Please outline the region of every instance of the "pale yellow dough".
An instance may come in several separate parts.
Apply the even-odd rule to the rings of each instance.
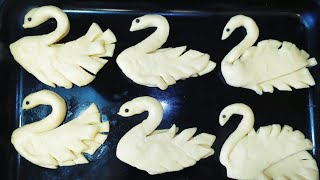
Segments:
[[[43,83],[53,87],[58,86],[66,88],[71,88],[73,83],[79,86],[85,86],[94,80],[97,73],[108,61],[100,57],[112,57],[115,47],[116,38],[110,29],[103,32],[97,23],[93,23],[86,34],[76,40],[68,42],[64,44],[55,44],[69,33],[70,25],[67,15],[59,8],[52,6],[42,6],[44,7],[35,8],[28,12],[25,16],[23,27],[26,28],[32,28],[41,24],[51,18],[54,18],[57,22],[57,28],[50,34],[23,37],[10,45],[10,49],[15,60],[26,70]]]
[[[227,170],[227,176],[234,179],[267,180],[273,179],[277,180],[280,179],[319,180],[319,171],[316,162],[307,151],[313,149],[313,146],[310,140],[305,138],[302,132],[297,130],[293,131],[293,128],[287,125],[281,126],[276,124],[260,127],[258,131],[256,132],[253,127],[254,123],[254,115],[250,107],[244,104],[232,104],[223,109],[220,114],[219,121],[222,126],[226,123],[233,114],[238,114],[243,116],[242,120],[237,128],[224,143],[220,153],[220,163],[225,166]]]
[[[51,91],[43,90],[38,92],[31,94],[24,99],[22,108],[26,110],[31,109],[39,105],[50,105],[52,108],[52,113],[42,120],[29,124],[23,126],[15,130],[12,135],[11,141],[15,148],[24,158],[33,163],[42,167],[54,169],[60,166],[70,166],[72,165],[88,163],[88,160],[83,155],[83,153],[93,154],[104,142],[107,138],[107,135],[101,134],[101,132],[109,132],[109,122],[101,122],[100,114],[97,107],[94,103],[78,117],[60,126],[59,125],[63,122],[66,115],[66,105],[64,100],[57,94]]]
[[[123,51],[117,58],[117,64],[125,75],[136,83],[142,85],[150,87],[157,87],[163,90],[176,83],[176,81],[203,75],[210,72],[215,68],[216,64],[210,60],[209,54],[205,54],[195,50],[189,50],[186,52],[186,46],[184,46],[173,48],[166,48],[158,49],[166,42],[169,35],[169,30],[170,28],[168,22],[165,17],[158,15],[146,15],[141,17],[134,19],[131,26],[130,31],[135,31],[144,29],[150,27],[157,27],[156,31],[143,41]]]
[[[212,155],[214,151],[211,147],[215,140],[215,136],[207,133],[202,133],[194,137],[193,136],[196,132],[196,128],[185,129],[177,135],[178,128],[174,125],[169,129],[155,130],[162,121],[163,113],[163,108],[159,102],[154,98],[145,96],[136,98],[122,105],[118,114],[124,117],[127,117],[147,111],[149,113],[148,118],[128,131],[120,140],[117,146],[116,155],[120,160],[139,169],[146,171],[150,174],[159,174],[167,172],[178,171],[184,168],[195,165],[197,161]]]
[[[272,93],[274,91],[274,87],[282,91],[292,91],[291,87],[296,89],[307,88],[316,84],[307,67],[314,66],[318,63],[315,58],[309,58],[309,54],[303,50],[299,50],[296,45],[286,41],[282,42],[275,40],[265,40],[258,42],[257,46],[253,46],[259,35],[259,30],[254,20],[249,17],[241,15],[238,15],[231,18],[223,30],[222,40],[227,39],[232,33],[236,29],[242,26],[247,30],[247,34],[245,38],[226,55],[221,64],[221,71],[227,83],[232,86],[245,88],[253,90],[260,95],[264,92],[268,92]]]

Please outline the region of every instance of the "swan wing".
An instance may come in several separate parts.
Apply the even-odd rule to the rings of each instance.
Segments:
[[[319,180],[319,170],[316,162],[310,154],[306,151],[302,151],[298,153],[297,153],[277,162],[266,169],[264,172],[269,178],[276,179],[302,179],[315,180]]]
[[[202,158],[205,158],[215,153],[211,147],[216,137],[210,134],[203,133],[193,137],[196,131],[196,128],[191,128],[183,130],[181,133],[177,134],[177,128],[174,124],[170,129],[157,130],[139,141],[137,141],[137,136],[134,141],[129,137],[130,142],[121,143],[123,145],[117,147],[117,156],[120,160],[137,168],[146,171],[150,174],[159,174],[167,172],[178,171],[182,169],[193,165]],[[135,131],[138,133],[141,131]],[[126,139],[124,136],[122,139]],[[131,155],[128,155],[129,151]]]
[[[232,164],[228,169],[228,177],[239,179],[253,179],[263,175],[263,171],[273,164],[279,161],[302,151],[311,150],[313,146],[310,140],[305,138],[305,137],[301,132],[297,130],[293,131],[292,127],[285,125],[282,129],[280,125],[275,124],[267,126],[260,127],[258,131],[251,130],[246,137],[241,140],[234,148],[230,155],[230,163]],[[250,171],[246,170],[244,169],[250,169]]]
[[[102,145],[108,136],[100,133],[109,131],[109,122],[101,122],[100,118],[100,114],[95,104],[93,104],[77,118],[54,129],[49,131],[38,133],[34,133],[31,135],[26,135],[25,143],[21,145],[25,151],[21,153],[25,158],[38,165],[45,167],[55,168],[58,166],[68,166],[78,164],[88,163],[88,160],[83,155],[84,152],[92,154]],[[48,159],[53,161],[49,162],[48,163]]]
[[[116,39],[115,36],[110,29],[109,29],[104,32],[101,29],[95,22],[90,27],[87,33],[83,36],[74,41],[71,41],[62,46],[54,46],[51,48],[56,48],[57,58],[53,60],[53,65],[55,69],[67,79],[78,86],[83,86],[88,84],[94,80],[95,76],[100,70],[108,61],[100,57],[112,57],[114,52]]]
[[[210,56],[195,50],[190,50],[186,51],[186,46],[180,46],[182,47],[170,48],[163,48],[151,53],[147,53],[141,52],[141,50],[135,47],[132,47],[124,51],[118,56],[117,61],[118,65],[127,76],[135,82],[139,84],[151,87],[157,87],[163,90],[167,88],[167,87],[176,83],[176,81],[186,79],[190,77],[194,77],[205,74],[211,72],[215,68],[216,64],[210,60]]]
[[[296,45],[289,42],[280,42],[276,40],[265,40],[258,43],[257,47],[252,47],[245,51],[240,58],[243,70],[246,72],[252,72],[250,81],[245,88],[248,88],[254,90],[259,94],[262,94],[262,92],[272,92],[274,86],[280,90],[291,90],[290,86],[291,87],[298,88],[303,88],[311,86],[315,84],[313,78],[309,72],[307,67],[313,66],[317,64],[316,60],[313,58],[309,58],[309,54],[303,50],[299,50]],[[308,71],[308,73],[303,73],[299,70],[303,70],[304,71]]]

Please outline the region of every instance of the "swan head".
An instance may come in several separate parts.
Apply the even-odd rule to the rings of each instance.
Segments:
[[[245,104],[241,103],[234,103],[236,104],[232,104],[224,108],[221,112],[219,116],[219,124],[222,126],[224,126],[230,118],[232,115],[236,114],[244,116],[248,116],[253,117],[253,113],[250,107]]]
[[[244,26],[245,27],[247,31],[251,31],[254,32],[255,35],[257,31],[258,32],[259,32],[258,28],[255,22],[252,18],[242,15],[237,15],[233,17],[227,22],[227,23],[223,30],[222,37],[221,39],[224,40],[228,38],[234,31],[236,29],[242,26]],[[250,34],[252,33],[247,33]]]
[[[58,14],[63,15],[64,13],[62,10],[54,6],[42,6],[44,7],[34,8],[27,13],[24,18],[24,21],[23,28],[32,28],[37,26],[43,23],[49,19],[53,17],[54,14]]]
[[[130,30],[131,32],[140,30],[145,29],[149,27],[169,27],[168,21],[167,21],[165,17],[164,17],[160,15],[153,14],[149,15],[145,15],[137,18],[133,20],[131,25]]]
[[[42,90],[37,92],[36,92],[29,95],[25,97],[22,103],[22,109],[24,110],[28,110],[38,106],[39,105],[52,105],[54,104],[58,106],[56,107],[62,110],[67,108],[66,107],[64,100],[57,94],[51,91],[47,90]]]
[[[37,15],[37,11],[40,9],[38,8],[34,8],[31,10],[25,15],[24,20],[23,27],[26,28],[30,28],[35,27],[40,24],[42,24],[39,21],[39,17]]]
[[[125,103],[120,107],[118,114],[119,115],[123,117],[129,117],[134,115],[144,113],[142,112],[152,110],[154,109],[155,111],[159,111],[159,114],[161,114],[163,110],[163,108],[159,101],[151,97],[145,96],[141,97],[139,97]]]

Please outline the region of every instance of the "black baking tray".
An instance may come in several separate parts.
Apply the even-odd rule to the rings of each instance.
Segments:
[[[300,48],[304,49],[320,61],[320,17],[319,2],[298,0],[271,1],[265,0],[235,1],[120,1],[113,0],[107,1],[67,1],[49,0],[45,1],[33,0],[8,0],[2,2],[0,13],[0,143],[1,162],[0,179],[10,180],[17,179],[91,179],[136,179],[227,179],[225,167],[219,163],[219,153],[223,143],[239,122],[239,117],[232,118],[224,127],[220,127],[218,120],[218,115],[223,108],[231,103],[242,102],[251,106],[255,113],[256,118],[255,127],[277,123],[282,124],[287,124],[302,131],[313,143],[315,147],[311,152],[320,166],[320,131],[319,96],[320,78],[319,65],[310,69],[316,81],[317,85],[309,89],[295,90],[291,92],[282,92],[276,91],[272,94],[266,93],[261,96],[250,90],[231,87],[226,84],[221,74],[220,63],[224,56],[244,37],[245,33],[243,29],[238,30],[227,40],[221,41],[222,30],[231,16],[238,14],[249,15],[255,19],[260,29],[259,41],[267,38],[293,42]],[[35,78],[24,70],[14,61],[8,49],[9,44],[26,35],[34,35],[51,32],[55,27],[56,23],[52,20],[36,28],[26,30],[22,28],[23,17],[30,8],[51,4],[62,8],[68,15],[71,22],[71,31],[61,42],[72,40],[85,34],[92,22],[97,22],[105,31],[108,27],[114,32],[118,40],[114,56],[99,73],[94,81],[86,87],[75,87],[70,90],[59,88],[51,88],[41,83]],[[96,103],[100,109],[104,121],[109,119],[111,127],[108,139],[102,147],[92,156],[88,156],[90,163],[71,167],[61,167],[56,170],[45,169],[32,164],[19,156],[10,142],[10,138],[12,131],[20,126],[42,118],[50,112],[50,107],[41,107],[25,112],[21,111],[21,101],[27,95],[42,89],[49,89],[59,93],[67,101],[68,107],[67,120],[71,120],[91,103]],[[198,127],[198,133],[207,132],[216,135],[217,139],[213,146],[216,152],[213,156],[200,161],[194,166],[181,171],[152,176],[143,171],[138,170],[118,160],[115,155],[116,146],[120,138],[131,128],[142,121],[147,115],[146,113],[134,117],[123,119],[116,114],[120,106],[125,102],[136,97],[145,95],[153,96],[165,104],[165,110],[164,119],[159,128],[169,128],[173,123],[182,129],[194,126]],[[204,76],[181,81],[164,91],[135,84],[124,75],[118,67],[115,61],[118,54],[126,48],[139,42],[151,33],[153,29],[130,33],[129,28],[133,19],[139,16],[151,13],[163,14],[167,18],[172,28],[167,43],[162,47],[186,45],[190,48],[209,53],[218,66],[214,71]]]

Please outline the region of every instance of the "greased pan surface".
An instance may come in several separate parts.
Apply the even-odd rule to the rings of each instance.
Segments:
[[[276,91],[272,94],[266,93],[261,96],[250,90],[231,87],[225,83],[220,70],[220,62],[227,53],[242,40],[245,35],[244,29],[236,30],[231,37],[224,41],[220,41],[223,28],[229,19],[236,14],[244,14],[254,18],[260,29],[260,35],[258,41],[268,39],[286,40],[294,43],[300,48],[304,49],[320,61],[320,29],[319,22],[320,12],[316,3],[301,1],[287,1],[279,2],[267,1],[245,2],[241,3],[233,1],[223,2],[199,1],[195,3],[188,1],[183,4],[172,1],[159,2],[155,1],[136,1],[135,3],[127,1],[41,1],[12,0],[4,2],[1,8],[0,79],[1,86],[0,95],[0,130],[1,176],[5,179],[86,179],[90,180],[105,179],[159,178],[176,179],[227,179],[225,167],[219,163],[219,153],[223,143],[238,124],[240,118],[235,115],[224,127],[220,127],[218,120],[219,113],[224,107],[232,103],[241,102],[248,104],[253,110],[256,117],[255,128],[262,126],[276,123],[289,125],[302,131],[314,144],[315,148],[311,153],[316,158],[319,166],[320,153],[319,78],[320,74],[318,65],[310,70],[318,84],[310,89],[296,90],[289,92],[282,92]],[[108,27],[114,32],[118,40],[116,47],[115,54],[98,74],[96,79],[90,85],[80,88],[75,86],[70,90],[59,88],[51,88],[41,83],[34,77],[21,68],[13,59],[8,49],[9,44],[26,35],[38,35],[50,32],[55,28],[56,22],[51,20],[34,29],[22,29],[23,17],[31,8],[49,4],[55,5],[63,9],[67,14],[71,23],[70,33],[60,42],[66,42],[77,38],[85,34],[92,22],[97,22],[105,31]],[[24,112],[21,108],[21,102],[26,95],[42,89],[51,89],[67,100],[68,108],[67,120],[71,120],[92,103],[96,103],[102,114],[103,121],[109,120],[111,127],[108,139],[94,156],[89,156],[90,164],[59,168],[55,170],[44,169],[30,163],[18,155],[10,142],[10,135],[15,128],[41,119],[51,112],[50,107],[43,106]],[[146,95],[154,97],[161,101],[165,109],[164,119],[159,128],[169,128],[173,123],[182,129],[190,127],[198,127],[197,133],[206,132],[216,135],[217,139],[213,146],[216,151],[214,155],[200,161],[194,166],[181,171],[154,176],[149,176],[146,172],[138,170],[116,159],[115,152],[118,141],[126,132],[145,118],[147,113],[129,118],[122,118],[116,114],[123,103],[136,97]],[[171,86],[165,91],[155,88],[149,88],[135,84],[121,72],[115,61],[118,54],[128,47],[138,43],[155,30],[153,28],[137,32],[128,32],[133,18],[150,13],[155,13],[163,15],[168,19],[171,29],[168,41],[163,47],[175,47],[185,45],[189,48],[209,53],[217,65],[214,71],[202,77],[188,79]]]

